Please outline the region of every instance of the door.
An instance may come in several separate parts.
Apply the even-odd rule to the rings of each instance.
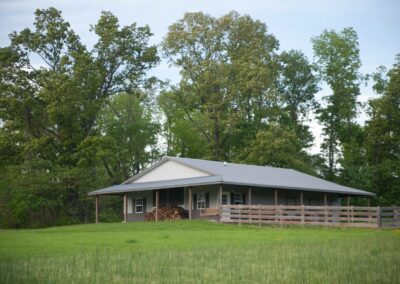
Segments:
[[[226,192],[223,192],[222,194],[221,205],[227,205],[231,204],[230,201],[230,193]]]

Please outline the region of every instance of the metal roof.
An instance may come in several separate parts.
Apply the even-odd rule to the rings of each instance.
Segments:
[[[340,185],[335,183],[290,169],[230,163],[187,158],[169,157],[165,157],[144,172],[151,170],[169,160],[175,161],[211,174],[207,177],[157,181],[153,182],[129,183],[134,180],[136,176],[128,180],[123,184],[91,192],[90,195],[105,194],[116,194],[126,192],[168,188],[216,184],[226,184],[237,185],[296,190],[325,192],[349,195],[370,196],[376,196],[373,193]],[[143,172],[138,175],[142,176]]]
[[[221,184],[221,177],[217,176],[208,176],[206,177],[201,177],[181,179],[170,180],[166,180],[150,182],[133,183],[117,185],[94,191],[90,192],[89,195],[115,194],[119,194],[127,192],[144,191],[158,189],[175,188],[180,187],[195,186],[215,184]]]

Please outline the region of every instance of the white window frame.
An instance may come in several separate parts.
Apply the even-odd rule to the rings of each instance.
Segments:
[[[236,205],[243,205],[243,194],[241,193],[234,193],[234,200],[233,204]]]
[[[144,199],[142,198],[135,198],[135,213],[144,213]],[[138,210],[138,207],[142,209],[140,210]],[[138,201],[140,201],[140,204],[138,204]]]
[[[198,192],[197,195],[196,206],[198,210],[206,209],[206,193],[204,192]],[[204,206],[199,206],[202,205]]]

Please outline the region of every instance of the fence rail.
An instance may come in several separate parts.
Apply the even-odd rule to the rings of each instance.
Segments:
[[[351,206],[347,207],[339,206],[311,206],[257,205],[223,205],[221,208],[220,222],[225,223],[252,224],[279,224],[283,225],[288,224],[315,225],[352,227],[367,227],[371,228],[386,227],[400,227],[400,211],[398,207],[361,207]]]

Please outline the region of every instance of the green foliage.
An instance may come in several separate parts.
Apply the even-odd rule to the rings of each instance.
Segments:
[[[377,192],[376,204],[400,203],[400,164],[399,57],[389,72],[383,67],[369,77],[374,80],[373,90],[381,96],[369,101],[369,117],[365,127],[356,123],[359,107],[360,84],[365,77],[358,72],[361,65],[357,34],[353,28],[346,28],[341,31],[327,30],[312,40],[316,64],[311,64],[302,52],[294,50],[278,52],[279,42],[268,30],[266,24],[247,16],[232,12],[217,18],[201,13],[187,13],[170,27],[161,45],[163,57],[180,70],[181,80],[172,87],[166,83],[158,94],[157,80],[146,73],[159,62],[156,46],[148,44],[152,34],[148,26],[120,26],[118,19],[111,12],[102,12],[98,22],[89,29],[98,37],[92,49],[87,49],[56,8],[36,10],[33,28],[10,33],[10,46],[0,48],[0,227],[32,227],[93,221],[94,203],[86,194],[90,190],[120,183],[143,169],[164,154],[292,168],[333,180],[345,185]],[[322,154],[311,155],[307,152],[315,142],[307,123],[312,114],[316,115],[323,128]],[[103,201],[109,212],[102,212],[103,220],[116,220],[120,214],[122,204],[120,198],[110,198]],[[319,103],[315,97],[320,83],[328,85],[332,92]]]
[[[318,79],[313,73],[315,67],[310,64],[304,54],[299,51],[292,50],[288,52],[282,52],[279,58],[280,60],[280,75],[277,83],[283,106],[283,110],[287,112],[289,119],[288,121],[283,121],[285,126],[293,127],[299,140],[301,141],[301,148],[306,148],[311,146],[313,141],[313,137],[309,130],[309,127],[304,124],[309,114],[317,105],[314,95],[318,90]]]
[[[352,135],[353,121],[357,113],[357,99],[361,77],[359,70],[361,63],[358,45],[358,38],[357,34],[353,28],[345,28],[340,32],[332,31],[325,31],[319,36],[312,39],[315,56],[317,60],[317,65],[322,78],[332,90],[332,95],[324,96],[325,105],[318,110],[318,117],[323,126],[323,132],[325,136],[324,143],[321,145],[328,158],[329,171],[328,178],[334,179],[336,168],[336,161],[340,152],[340,148],[344,142],[348,142]]]
[[[243,157],[244,157],[243,161],[247,163],[265,166],[279,167],[296,169],[305,172],[312,173],[313,171],[308,164],[306,160],[306,153],[299,151],[299,141],[294,130],[281,128],[275,125],[270,125],[268,129],[263,131],[260,131],[244,153]]]
[[[278,42],[275,37],[268,33],[266,25],[247,16],[241,16],[234,11],[219,18],[214,17],[201,13],[186,13],[183,18],[169,27],[169,31],[163,43],[163,50],[166,57],[180,70],[181,80],[177,86],[162,94],[160,99],[165,108],[167,104],[175,106],[167,120],[169,125],[167,137],[172,138],[176,144],[185,144],[181,149],[185,153],[191,153],[195,151],[204,158],[211,158],[215,160],[229,159],[239,154],[245,143],[254,137],[262,125],[262,120],[271,119],[269,109],[277,103],[273,92],[278,68],[275,52],[278,46]],[[183,133],[179,133],[173,125],[184,125],[185,133],[198,132],[200,140],[205,142],[200,151],[192,150],[197,144],[192,145],[187,139],[180,141]],[[188,122],[177,122],[184,120]]]
[[[382,95],[378,98],[370,100],[370,108],[369,109],[371,118],[367,121],[366,130],[366,157],[371,173],[370,181],[371,183],[371,189],[378,193],[380,204],[388,204],[392,205],[400,200],[400,55],[398,55],[395,63],[392,68],[387,73],[386,83],[382,85],[382,80],[376,80],[375,90],[379,90]]]
[[[91,28],[98,35],[98,41],[90,52],[81,44],[79,38],[61,16],[61,12],[53,8],[35,11],[34,30],[26,29],[18,33],[14,32],[10,35],[11,45],[0,49],[0,119],[2,123],[0,130],[1,176],[1,213],[10,217],[2,219],[2,226],[37,226],[64,223],[86,222],[91,219],[93,203],[85,194],[90,190],[110,183],[105,174],[109,170],[87,153],[91,151],[103,157],[115,152],[109,150],[110,142],[117,149],[114,133],[109,129],[100,129],[96,124],[103,109],[112,96],[120,92],[133,93],[151,86],[155,78],[147,78],[145,72],[159,62],[155,47],[147,45],[151,34],[148,27],[137,27],[136,24],[120,28],[116,17],[108,12],[103,12],[97,24]],[[144,149],[147,145],[155,143],[154,139],[140,138],[148,140],[138,143],[136,151],[143,156],[130,158],[139,159],[141,164],[147,163]],[[131,136],[141,132],[132,122],[126,126],[135,128],[128,134]],[[142,117],[140,105],[136,104],[132,111],[138,117]],[[33,66],[31,62],[32,58],[40,58],[42,62],[40,67]],[[112,182],[120,182],[123,178],[115,178]],[[110,168],[117,167],[106,163]],[[93,149],[88,150],[90,144]]]

